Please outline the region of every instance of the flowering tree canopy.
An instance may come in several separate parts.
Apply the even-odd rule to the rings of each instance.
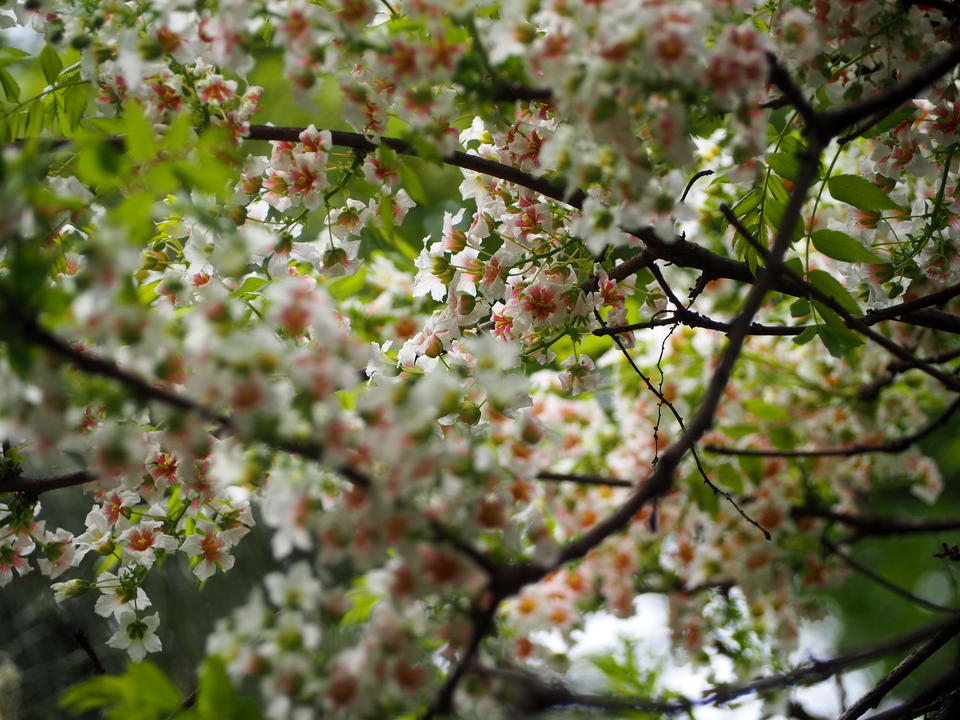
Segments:
[[[105,620],[100,653],[125,652],[133,662],[162,651],[163,619],[143,587],[147,577],[187,566],[200,582],[231,569],[254,522],[269,528],[276,566],[208,639],[199,693],[186,701],[150,664],[131,665],[127,681],[148,677],[158,718],[185,706],[180,717],[486,717],[572,706],[668,718],[755,694],[784,701],[792,690],[884,657],[900,664],[841,715],[861,718],[922,662],[960,633],[957,609],[922,598],[857,562],[850,548],[865,537],[921,536],[930,542],[921,561],[935,568],[960,560],[960,551],[933,534],[960,528],[943,509],[943,473],[924,442],[960,408],[960,316],[950,309],[960,290],[960,8],[941,0],[549,0],[522,2],[471,0],[136,0],[27,0],[0,21],[43,34],[33,52],[0,46],[0,198],[0,586],[34,570],[50,577],[58,602],[89,603]],[[594,610],[629,618],[645,592],[669,594],[675,652],[693,663],[727,654],[740,680],[693,696],[628,686],[585,689],[556,659]],[[819,589],[843,582],[852,569],[941,617],[826,661],[786,666],[802,620],[823,615]],[[72,526],[52,527],[41,509],[47,494],[82,485],[86,504]],[[881,494],[932,505],[931,518],[877,512]],[[904,703],[900,717],[944,704],[953,683]],[[103,683],[66,696],[75,708],[116,701]]]

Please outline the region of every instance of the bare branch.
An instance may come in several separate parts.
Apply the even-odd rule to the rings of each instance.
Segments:
[[[835,511],[810,504],[792,508],[791,516],[795,518],[803,518],[807,517],[818,518],[840,523],[856,530],[856,537],[868,536],[881,537],[915,534],[944,532],[956,530],[960,530],[960,517],[926,518],[857,515]]]
[[[820,158],[821,146],[814,137],[806,154],[801,161],[796,180],[766,267],[762,270],[747,296],[739,313],[732,324],[725,350],[715,370],[698,410],[681,436],[665,451],[649,477],[618,509],[577,539],[564,546],[552,567],[560,567],[568,562],[581,558],[611,535],[625,528],[639,509],[648,501],[663,495],[673,487],[673,474],[683,458],[711,426],[723,392],[728,383],[754,316],[774,283],[798,222],[802,205],[816,174]]]
[[[459,151],[444,156],[443,161],[447,164],[501,179],[532,190],[552,199],[578,207],[582,204],[585,195],[580,191],[568,193],[566,189],[552,182],[501,163]],[[417,155],[417,151],[407,142],[396,138],[380,137],[376,143],[361,133],[331,130],[331,141],[335,146],[347,147],[367,153],[375,151],[379,143],[401,154],[408,155]],[[300,133],[306,128],[285,126],[251,125],[245,140],[298,142]]]
[[[840,716],[839,720],[855,720],[863,715],[868,709],[876,707],[883,698],[897,685],[933,654],[956,636],[960,629],[954,615],[954,622],[935,634],[910,653],[869,691],[851,706]]]
[[[0,477],[0,492],[15,492],[38,495],[51,490],[60,489],[92,482],[97,479],[93,474],[86,471],[79,471],[62,475],[43,477],[32,477],[14,476]]]
[[[589,475],[564,474],[549,472],[541,472],[536,476],[538,480],[553,482],[569,482],[587,485],[593,485],[632,488],[637,485],[629,481],[610,477]]]
[[[825,548],[831,553],[842,559],[847,565],[872,581],[901,597],[916,605],[935,612],[957,613],[960,609],[943,606],[913,594],[895,583],[883,577],[861,563],[851,556],[841,550],[833,543],[824,537],[821,541]]]
[[[825,137],[834,137],[846,128],[874,115],[892,112],[903,103],[909,101],[953,69],[960,61],[960,42],[956,42],[941,56],[909,77],[890,87],[863,100],[844,107],[827,111],[817,116],[817,129]]]
[[[814,684],[837,674],[886,656],[912,647],[925,640],[944,634],[954,635],[960,631],[960,613],[879,644],[858,650],[824,661],[815,660],[792,671],[780,674],[763,677],[737,686],[722,686],[714,689],[706,696],[712,702],[726,702],[756,692],[764,692],[786,687]]]
[[[459,683],[474,661],[484,638],[493,630],[496,613],[502,598],[495,596],[487,601],[486,607],[476,610],[472,626],[471,636],[459,659],[441,687],[435,700],[421,717],[421,720],[430,720],[434,717],[448,715],[452,710],[453,695]]]
[[[706,451],[723,455],[771,457],[808,457],[853,456],[874,453],[897,454],[905,451],[927,436],[945,425],[960,407],[960,398],[957,398],[946,410],[918,431],[894,440],[878,444],[856,444],[843,448],[837,448],[802,450],[785,450],[746,448],[741,449],[711,444],[703,446]]]

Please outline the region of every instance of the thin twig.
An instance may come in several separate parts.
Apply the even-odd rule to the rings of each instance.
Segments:
[[[25,477],[17,475],[0,477],[0,492],[18,492],[33,495],[38,495],[51,490],[80,485],[95,481],[96,477],[87,471],[79,471],[62,475],[43,477]]]
[[[535,477],[539,480],[550,482],[568,482],[586,485],[591,485],[632,488],[637,485],[630,481],[610,477],[594,475],[585,475],[567,474],[548,472],[541,472]]]
[[[919,369],[938,380],[947,388],[960,393],[960,378],[945,373],[929,363],[915,356],[899,344],[874,331],[867,322],[855,316],[838,303],[834,298],[821,291],[805,280],[788,267],[782,263],[777,272],[804,288],[806,296],[828,307],[839,316],[850,329],[857,331],[913,367]],[[739,222],[735,227],[748,242],[764,257],[768,256],[767,250]]]
[[[772,539],[771,534],[759,523],[744,511],[729,492],[725,491],[710,480],[702,463],[694,442],[689,450],[694,460],[699,473],[704,482],[715,495],[720,495],[749,523],[758,529],[768,541]],[[649,379],[638,366],[618,335],[612,335],[613,339],[630,366],[646,385],[648,389],[658,400],[661,405],[666,405],[673,415],[682,430],[686,430],[684,420],[671,401],[664,395],[662,391],[654,387]],[[603,326],[604,322],[597,311],[595,311],[596,318]],[[656,446],[656,432],[655,434],[655,448]]]
[[[906,451],[922,439],[945,425],[960,407],[960,398],[956,398],[946,410],[919,430],[899,438],[882,443],[874,444],[859,443],[847,447],[803,450],[785,450],[750,448],[734,448],[712,444],[705,445],[703,449],[717,454],[737,456],[772,457],[809,457],[852,456],[875,453],[886,454],[896,454]]]
[[[856,720],[864,714],[868,709],[876,707],[885,696],[920,665],[944,645],[955,637],[960,630],[960,626],[954,615],[954,622],[938,632],[909,654],[871,689],[852,705],[840,716],[839,720]]]
[[[819,518],[833,522],[838,522],[856,530],[856,537],[884,537],[916,534],[946,532],[960,530],[960,517],[927,518],[856,515],[836,511],[810,504],[806,504],[791,509],[791,516],[795,518]]]
[[[869,579],[888,590],[918,606],[937,612],[957,613],[960,609],[945,606],[929,601],[910,592],[875,572],[848,554],[844,552],[824,536],[820,541],[828,551],[841,559],[850,567]]]

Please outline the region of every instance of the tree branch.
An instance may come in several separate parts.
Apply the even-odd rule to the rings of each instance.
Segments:
[[[841,108],[828,110],[818,115],[816,128],[825,138],[836,136],[846,128],[876,114],[887,114],[914,97],[953,69],[960,61],[960,42],[956,42],[944,54],[909,77],[883,91],[863,100]]]
[[[886,642],[851,652],[826,661],[815,660],[790,672],[764,677],[736,686],[722,686],[714,689],[705,696],[712,702],[726,702],[756,692],[764,692],[785,687],[814,684],[830,677],[866,663],[915,646],[919,642],[944,634],[954,635],[960,631],[960,613],[892,639]]]
[[[536,476],[538,480],[553,482],[569,482],[587,485],[610,486],[615,487],[634,488],[636,484],[630,481],[610,477],[591,475],[564,474],[549,472],[541,472]]]
[[[842,551],[833,543],[824,537],[821,541],[825,548],[831,553],[842,559],[848,566],[879,585],[914,604],[935,612],[958,613],[959,609],[943,606],[932,602],[911,593],[902,587],[885,578]]]
[[[97,479],[93,474],[86,471],[79,471],[62,475],[45,477],[25,477],[17,475],[13,476],[0,477],[0,492],[16,492],[34,495],[38,495],[51,490],[60,489],[92,482]]]
[[[943,532],[960,530],[960,517],[924,518],[857,515],[840,512],[814,505],[807,504],[791,509],[791,515],[794,519],[811,517],[837,522],[855,529],[858,537],[863,536],[883,537],[901,535]]]
[[[683,458],[711,426],[723,392],[728,383],[752,321],[768,291],[772,288],[800,217],[800,210],[815,176],[820,159],[821,147],[816,138],[812,138],[806,154],[801,161],[793,189],[767,263],[749,292],[741,310],[732,323],[725,350],[707,388],[698,410],[679,439],[666,449],[649,477],[618,509],[581,536],[562,548],[551,568],[556,568],[582,557],[608,537],[624,529],[631,521],[636,512],[648,501],[663,495],[673,487],[673,474]]]
[[[802,278],[781,262],[778,272],[804,288],[805,296],[817,301],[833,310],[844,322],[848,328],[855,330],[913,367],[919,369],[938,380],[946,387],[956,392],[960,392],[960,378],[944,373],[929,363],[916,357],[900,345],[871,329],[867,323],[856,317],[831,297]],[[767,250],[738,222],[735,227],[748,242],[764,257],[768,256]]]
[[[883,698],[897,685],[944,645],[956,636],[960,629],[954,615],[954,622],[939,631],[910,653],[894,668],[878,682],[875,686],[852,705],[840,716],[839,720],[856,720],[864,714],[868,709],[876,707]]]
[[[444,156],[443,161],[447,164],[501,179],[529,189],[555,200],[580,207],[586,195],[578,189],[569,194],[566,189],[546,179],[527,173],[508,165],[456,150]],[[414,147],[404,140],[388,137],[380,137],[376,142],[359,133],[331,130],[331,143],[337,146],[346,147],[366,153],[374,152],[380,143],[400,154],[414,156],[418,154]],[[253,141],[275,141],[298,142],[300,133],[306,128],[297,127],[261,125],[251,125],[245,139]]]
[[[872,453],[897,454],[905,451],[925,437],[946,424],[960,407],[960,398],[956,398],[945,411],[919,430],[900,438],[879,444],[857,444],[844,448],[815,449],[807,450],[782,450],[747,448],[741,449],[711,444],[705,445],[703,449],[717,454],[739,456],[776,457],[808,457],[853,456]]]

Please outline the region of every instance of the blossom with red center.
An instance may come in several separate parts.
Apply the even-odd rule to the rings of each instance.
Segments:
[[[13,576],[13,570],[16,570],[20,576],[27,574],[31,569],[26,560],[23,556],[31,551],[29,550],[19,549],[12,545],[5,543],[0,544],[0,588],[10,582]]]
[[[553,289],[544,285],[531,285],[522,294],[521,307],[532,315],[537,324],[547,324],[558,314],[562,307],[559,301],[558,293]]]
[[[192,572],[201,580],[205,580],[216,572],[218,566],[225,572],[232,568],[235,558],[223,551],[229,546],[222,536],[218,534],[216,528],[211,526],[204,531],[189,536],[180,546],[180,550],[198,561]]]
[[[230,80],[225,80],[220,74],[210,74],[197,82],[196,87],[198,95],[203,102],[214,105],[222,105],[235,96],[237,87],[236,81]]]
[[[141,565],[148,568],[152,566],[156,558],[157,551],[171,551],[177,548],[177,540],[161,531],[162,522],[145,520],[137,526],[133,526],[123,533],[119,539],[123,544],[123,551],[125,555]]]
[[[102,511],[110,526],[115,526],[119,529],[123,529],[129,526],[129,519],[131,515],[130,507],[138,502],[140,498],[136,492],[130,491],[119,491],[115,490],[110,492],[103,498],[102,505]]]

